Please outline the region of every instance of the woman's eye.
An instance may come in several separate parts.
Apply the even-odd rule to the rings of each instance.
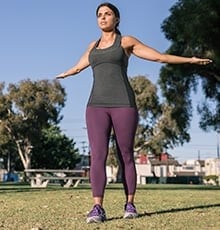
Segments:
[[[105,13],[100,13],[96,16],[99,18],[103,16],[107,16],[105,15],[109,16],[112,16],[114,14],[111,12],[107,12]]]

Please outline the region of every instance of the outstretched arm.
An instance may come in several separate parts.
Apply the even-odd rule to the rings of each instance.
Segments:
[[[61,73],[55,77],[58,79],[63,79],[69,76],[75,75],[79,73],[90,65],[89,63],[89,59],[88,59],[90,51],[94,45],[95,42],[92,42],[89,46],[85,53],[83,54],[77,64],[72,67],[66,71]]]
[[[208,59],[199,58],[195,57],[186,57],[178,56],[167,54],[163,54],[152,48],[144,44],[135,38],[130,36],[126,37],[124,37],[124,41],[125,47],[129,47],[130,53],[134,54],[136,56],[147,60],[152,61],[163,63],[176,64],[185,64],[183,63],[197,64],[204,65],[208,64],[212,62],[212,60]]]

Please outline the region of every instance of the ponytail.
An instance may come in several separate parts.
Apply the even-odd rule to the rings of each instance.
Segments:
[[[117,34],[121,35],[121,33],[117,26],[115,28],[116,35]]]

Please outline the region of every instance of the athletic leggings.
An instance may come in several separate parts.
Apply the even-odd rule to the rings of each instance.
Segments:
[[[87,129],[90,147],[91,154],[90,177],[91,184],[93,197],[104,197],[104,191],[106,184],[106,159],[107,159],[111,129],[113,128],[116,138],[117,150],[122,169],[122,177],[124,189],[126,195],[134,195],[136,190],[136,171],[133,151],[134,139],[136,131],[138,120],[138,113],[136,108],[127,107],[117,108],[96,107],[88,106],[86,110],[86,117]]]

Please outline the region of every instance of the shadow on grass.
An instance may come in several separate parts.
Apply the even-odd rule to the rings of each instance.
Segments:
[[[59,184],[49,184],[49,186],[45,188],[32,188],[29,183],[20,183],[9,182],[5,183],[0,183],[0,194],[7,193],[11,193],[30,192],[49,191],[70,190],[87,189],[91,189],[89,184],[82,185],[78,185],[80,186],[76,188],[71,187],[69,188],[65,188],[63,187]]]
[[[90,184],[80,184],[78,187],[74,188],[75,187],[65,188],[63,187],[58,184],[49,184],[48,187],[44,188],[32,188],[29,183],[20,183],[22,182],[17,183],[13,182],[8,182],[4,183],[0,183],[0,194],[2,193],[17,192],[26,192],[43,191],[47,191],[68,190],[90,190],[91,188]],[[146,185],[139,185],[137,186],[137,190],[220,190],[220,186],[215,186],[197,185],[177,184],[148,184]],[[114,184],[109,184],[106,186],[106,190],[123,190],[123,185],[120,183],[116,183]]]
[[[205,185],[201,185],[181,184],[148,184],[144,185],[137,185],[137,190],[220,190],[220,186]],[[109,184],[107,187],[107,189],[111,190],[123,189],[123,188],[122,184],[118,183],[119,184],[115,183],[117,184]]]
[[[149,212],[139,213],[138,218],[146,217],[150,217],[154,215],[157,215],[169,213],[183,212],[187,211],[199,209],[204,209],[209,208],[220,207],[220,203],[218,204],[201,205],[189,207],[177,208],[172,208],[170,209],[157,211],[153,212]],[[107,221],[110,221],[119,219],[123,219],[123,216],[119,217],[113,217],[108,219]]]

